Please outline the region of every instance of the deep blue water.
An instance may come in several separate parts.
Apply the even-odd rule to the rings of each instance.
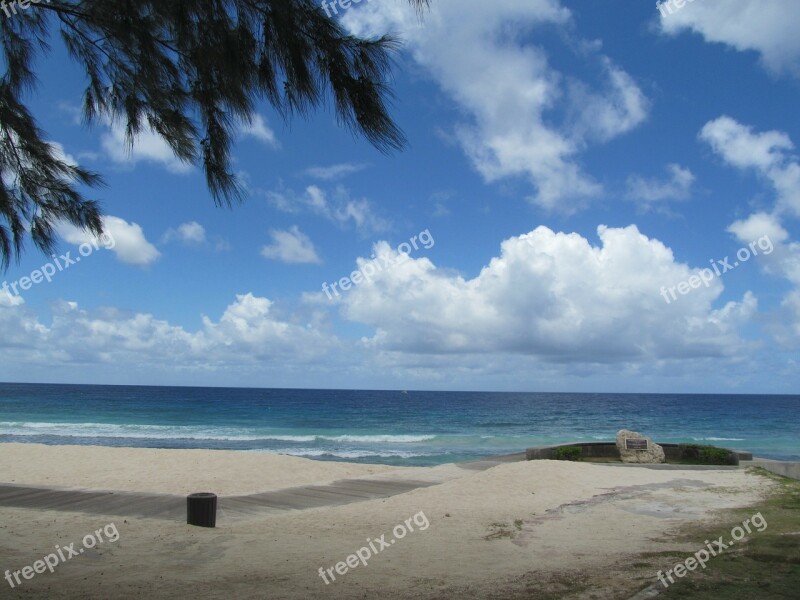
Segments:
[[[354,391],[14,384],[0,384],[0,442],[20,442],[166,448],[203,448],[276,452],[323,459],[410,465],[426,465],[465,460],[495,454],[517,452],[531,446],[570,441],[613,440],[617,429],[626,428],[645,433],[662,442],[698,442],[749,450],[763,457],[800,460],[800,396],[526,393]]]

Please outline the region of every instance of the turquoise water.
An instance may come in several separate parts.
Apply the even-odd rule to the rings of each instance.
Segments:
[[[489,455],[523,451],[525,447],[570,441],[612,441],[617,430],[626,428],[642,432],[662,442],[699,442],[746,450],[768,458],[800,460],[800,396],[496,393],[368,391],[0,384],[0,442],[20,442],[166,448],[203,448],[282,453],[321,459],[411,465],[428,465],[473,459]]]

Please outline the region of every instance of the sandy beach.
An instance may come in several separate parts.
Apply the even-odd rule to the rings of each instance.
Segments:
[[[667,470],[547,461],[513,462],[478,471],[449,464],[424,469],[323,462],[261,453],[190,450],[162,450],[3,444],[0,453],[0,482],[41,487],[138,491],[183,495],[189,491],[215,491],[220,497],[352,478],[382,480],[393,478],[438,483],[392,497],[310,509],[224,519],[213,529],[191,527],[180,521],[0,506],[0,569],[18,570],[52,552],[56,543],[65,546],[113,522],[120,536],[59,565],[12,588],[3,581],[3,598],[185,598],[446,598],[468,594],[479,598],[522,597],[526,590],[557,591],[580,580],[588,584],[584,598],[625,598],[656,580],[653,567],[631,567],[630,560],[638,554],[676,548],[672,533],[687,523],[715,520],[718,510],[755,504],[772,486],[769,481],[741,470]],[[344,574],[337,574],[334,566],[385,533],[387,541],[404,521],[412,530]],[[318,571],[333,568],[334,581],[325,582]]]

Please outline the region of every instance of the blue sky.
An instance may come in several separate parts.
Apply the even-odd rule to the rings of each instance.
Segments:
[[[387,157],[337,124],[331,110],[286,123],[266,105],[240,130],[234,159],[248,198],[234,209],[215,207],[198,168],[180,163],[157,136],[145,133],[128,153],[118,126],[101,123],[87,129],[78,118],[84,78],[57,44],[39,68],[39,87],[25,99],[50,139],[73,160],[106,176],[107,188],[87,192],[102,201],[111,248],[86,246],[81,261],[22,292],[19,281],[55,260],[31,248],[3,276],[21,294],[0,294],[1,380],[12,381],[233,386],[563,391],[795,393],[800,335],[800,246],[796,240],[800,201],[800,125],[796,115],[800,84],[800,14],[792,0],[699,0],[662,15],[653,3],[636,1],[501,0],[483,3],[435,0],[421,22],[405,1],[375,0],[339,13],[345,25],[359,35],[395,31],[406,43],[393,68],[394,116],[409,140],[406,150]],[[80,256],[91,236],[64,225],[59,255]],[[342,285],[341,279],[372,270],[371,280]],[[731,269],[718,275],[710,270],[727,256]],[[748,259],[733,267],[738,250],[750,246]]]

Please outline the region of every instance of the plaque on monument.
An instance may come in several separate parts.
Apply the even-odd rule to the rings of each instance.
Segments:
[[[625,439],[625,445],[627,450],[648,450],[648,444],[647,440],[643,439]]]

